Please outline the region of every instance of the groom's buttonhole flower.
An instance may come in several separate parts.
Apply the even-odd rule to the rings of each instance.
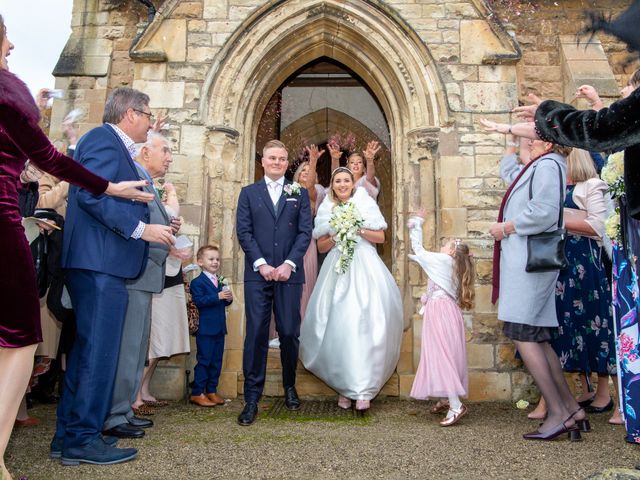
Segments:
[[[287,196],[298,195],[300,194],[301,190],[301,186],[298,182],[294,182],[286,185],[282,188]]]

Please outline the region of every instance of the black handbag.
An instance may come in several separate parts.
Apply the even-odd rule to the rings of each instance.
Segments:
[[[561,169],[557,161],[553,160],[558,167],[559,184],[560,192],[559,218],[556,230],[551,232],[545,232],[533,235],[529,235],[527,239],[527,262],[525,268],[526,272],[545,272],[564,269],[568,264],[565,254],[566,231],[563,227],[563,203],[564,195],[562,189],[563,185]],[[532,187],[536,164],[530,177],[529,190],[529,200],[532,200]]]

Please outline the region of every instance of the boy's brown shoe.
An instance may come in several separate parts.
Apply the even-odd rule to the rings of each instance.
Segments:
[[[200,394],[200,395],[190,397],[190,402],[199,406],[204,407],[214,407],[216,404],[209,400],[204,394]]]
[[[208,399],[210,401],[217,405],[222,405],[225,403],[224,399],[220,397],[217,393],[209,393],[205,395]]]

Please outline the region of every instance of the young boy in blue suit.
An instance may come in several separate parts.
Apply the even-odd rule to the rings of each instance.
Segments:
[[[191,282],[190,287],[192,299],[199,311],[199,327],[196,333],[197,357],[197,363],[194,370],[194,380],[190,402],[202,407],[211,407],[226,403],[216,392],[222,365],[225,335],[227,334],[225,308],[233,302],[232,292],[226,284],[226,279],[218,274],[220,263],[220,253],[218,247],[206,244],[197,251],[197,262],[203,272]]]

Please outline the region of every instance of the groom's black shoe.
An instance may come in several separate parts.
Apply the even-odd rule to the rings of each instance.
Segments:
[[[294,411],[300,409],[301,403],[294,386],[285,389],[285,405],[288,410]]]
[[[238,417],[237,421],[239,425],[244,426],[248,426],[254,423],[257,415],[258,410],[257,403],[251,402],[246,404],[244,408]]]

